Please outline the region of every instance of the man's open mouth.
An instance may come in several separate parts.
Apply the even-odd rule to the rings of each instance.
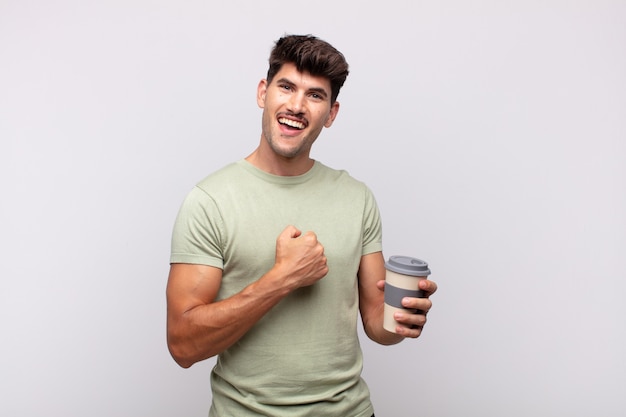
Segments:
[[[283,125],[287,126],[294,129],[301,130],[305,128],[307,125],[303,122],[283,117],[282,117],[278,119],[278,122]]]

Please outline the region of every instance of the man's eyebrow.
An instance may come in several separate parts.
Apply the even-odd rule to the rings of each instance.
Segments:
[[[296,85],[293,82],[286,78],[281,78],[276,81],[277,84],[283,84]]]

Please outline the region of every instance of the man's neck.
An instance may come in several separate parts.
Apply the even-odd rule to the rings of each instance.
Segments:
[[[261,147],[259,147],[247,157],[244,159],[254,166],[261,170],[274,175],[283,176],[296,176],[304,174],[310,170],[316,162],[307,155],[299,156],[291,158],[282,157],[273,153],[267,155]]]

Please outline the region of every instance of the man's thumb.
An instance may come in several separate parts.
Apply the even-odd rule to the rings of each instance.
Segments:
[[[292,225],[288,225],[283,231],[281,234],[282,235],[289,238],[295,238],[299,237],[302,233],[299,229]]]

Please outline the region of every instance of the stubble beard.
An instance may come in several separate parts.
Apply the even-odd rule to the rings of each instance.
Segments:
[[[298,144],[288,148],[282,147],[278,144],[274,142],[272,134],[268,135],[265,135],[267,141],[274,153],[282,157],[290,159],[295,157],[301,154],[304,147],[303,141]]]
[[[295,142],[290,146],[288,147],[279,146],[281,145],[274,140],[274,135],[272,131],[271,122],[267,121],[263,127],[263,136],[274,153],[279,156],[287,159],[291,159],[303,153],[306,149],[310,148],[309,139],[308,135],[297,139],[292,138],[286,140]],[[276,132],[277,137],[281,135],[280,132]]]

